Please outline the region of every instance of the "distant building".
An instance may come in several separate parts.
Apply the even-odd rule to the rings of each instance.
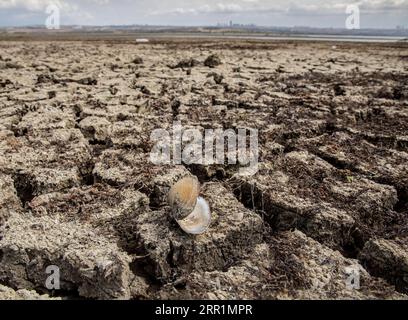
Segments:
[[[257,25],[252,23],[250,24],[245,24],[233,23],[233,21],[230,21],[226,23],[218,22],[216,26],[219,28],[223,28],[227,27],[232,28],[257,28]]]

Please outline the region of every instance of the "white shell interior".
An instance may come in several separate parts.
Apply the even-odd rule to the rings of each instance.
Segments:
[[[192,212],[185,218],[177,221],[182,230],[190,234],[201,234],[205,232],[208,228],[210,224],[211,220],[211,214],[210,209],[208,204],[202,197],[198,197],[196,205]]]

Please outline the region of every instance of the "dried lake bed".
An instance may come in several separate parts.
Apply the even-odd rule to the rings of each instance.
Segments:
[[[149,43],[98,41],[0,41],[0,299],[48,299],[52,298],[123,299],[408,299],[408,43],[352,43],[203,39],[157,39]],[[153,146],[150,135],[156,128],[171,129],[175,121],[186,127],[223,129],[254,128],[259,131],[259,171],[253,176],[240,176],[236,165],[153,165],[148,157]],[[201,193],[209,203],[212,213],[211,225],[205,234],[194,236],[184,233],[171,217],[166,199],[171,185],[186,175],[196,175],[202,186]],[[59,267],[60,290],[47,289],[48,266]]]

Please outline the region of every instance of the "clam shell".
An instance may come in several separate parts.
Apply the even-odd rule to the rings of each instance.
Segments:
[[[172,186],[169,192],[168,197],[168,202],[172,209],[173,217],[177,220],[181,220],[187,217],[193,211],[196,206],[198,195],[199,197],[200,187],[198,179],[195,177],[185,177],[180,180]]]
[[[210,224],[211,220],[211,212],[208,203],[202,197],[198,197],[196,204],[193,211],[185,218],[177,221],[182,230],[190,234],[201,234],[205,232],[208,228]]]

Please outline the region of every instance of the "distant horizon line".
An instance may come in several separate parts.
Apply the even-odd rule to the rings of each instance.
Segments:
[[[221,25],[178,25],[140,24],[121,24],[99,25],[63,24],[60,25],[61,29],[65,27],[94,28],[107,28],[111,27],[115,28],[124,27],[154,27],[181,28],[207,28],[224,29],[247,28],[252,28],[254,29],[259,28],[282,29],[331,29],[338,30],[347,31],[354,32],[352,31],[373,30],[381,30],[385,31],[394,30],[404,30],[408,31],[408,27],[402,26],[397,26],[393,28],[382,28],[368,27],[356,29],[348,29],[344,27],[336,27],[330,26],[324,27],[302,26],[293,26],[261,25],[257,25],[253,23],[238,23],[232,26],[228,25],[223,26]],[[45,25],[41,24],[32,24],[30,25],[12,25],[0,26],[0,29],[9,28],[34,28],[47,29]],[[55,30],[49,30],[52,31],[57,31]]]

